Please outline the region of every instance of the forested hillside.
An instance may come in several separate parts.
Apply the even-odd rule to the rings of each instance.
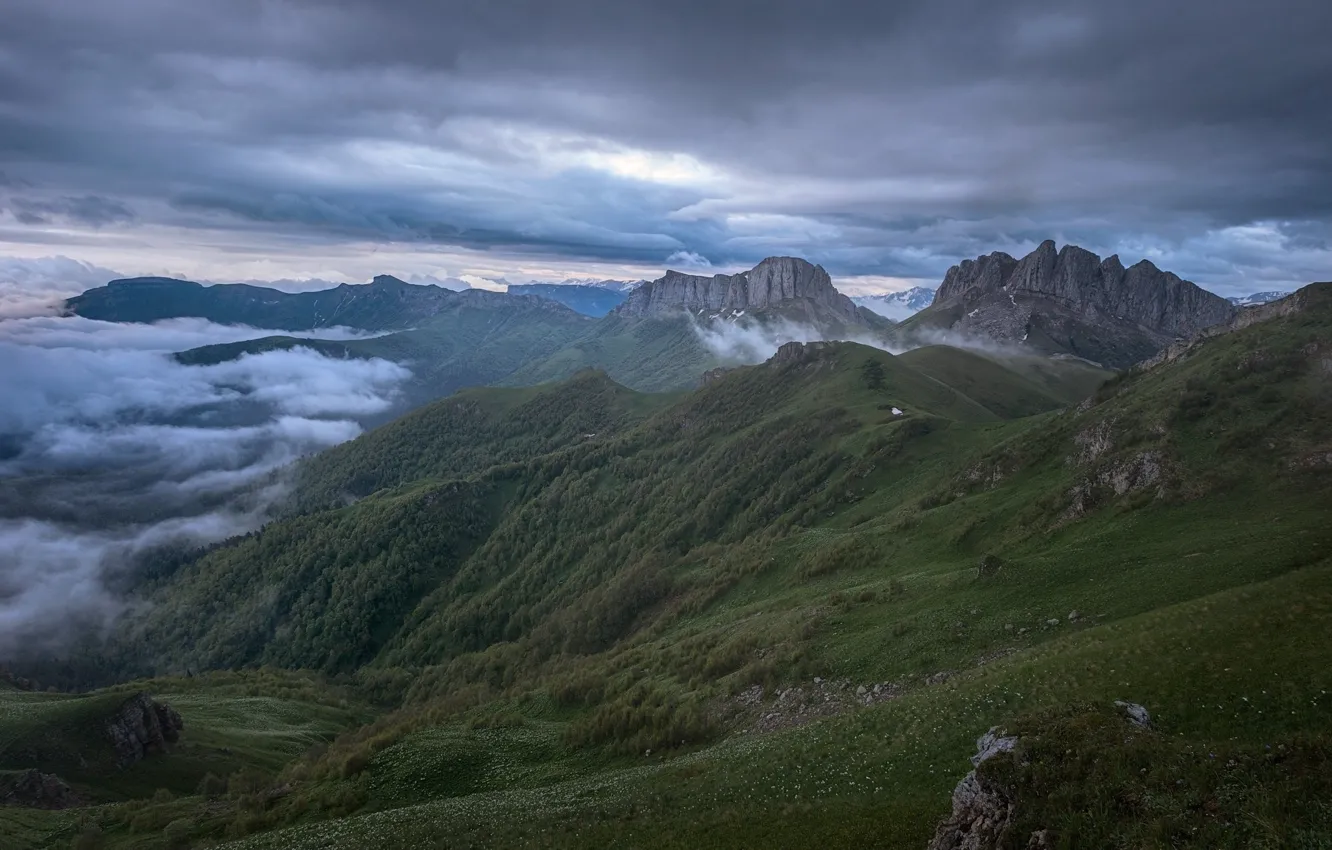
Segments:
[[[1324,811],[1300,803],[1332,792],[1326,701],[1332,604],[1332,349],[1332,285],[1303,290],[1298,309],[1214,337],[1106,381],[1078,361],[1007,361],[935,346],[898,357],[855,343],[788,344],[768,363],[727,371],[681,397],[645,397],[595,372],[534,389],[474,391],[431,405],[298,468],[292,514],[251,535],[159,569],[105,652],[158,675],[264,665],[317,671],[381,706],[379,719],[267,779],[283,793],[200,797],[100,815],[106,837],[128,841],[134,818],[176,818],[195,840],[251,837],[241,847],[464,846],[925,846],[980,734],[998,724],[1026,736],[1022,759],[1002,760],[1027,834],[1048,830],[1067,846],[1299,846],[1332,828]],[[1147,704],[1155,729],[1124,734],[1113,700]],[[1108,754],[1079,771],[1059,767],[1063,750]]]

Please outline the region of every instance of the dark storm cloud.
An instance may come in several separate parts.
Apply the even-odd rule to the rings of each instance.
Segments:
[[[1301,280],[1325,267],[1332,206],[1331,6],[1321,0],[1043,3],[969,0],[893,3],[711,2],[270,2],[183,4],[154,0],[10,2],[0,43],[0,168],[41,191],[28,204],[98,196],[147,220],[195,226],[280,229],[576,258],[660,262],[675,254],[718,264],[748,263],[768,253],[803,253],[839,272],[935,278],[957,258],[996,249],[1022,252],[1048,236],[1157,261],[1218,286]],[[677,175],[674,154],[706,169]]]
[[[25,224],[47,224],[53,221],[64,221],[98,227],[110,224],[132,221],[135,216],[123,203],[94,195],[87,195],[79,197],[61,197],[49,200],[32,199],[20,197],[11,199],[8,204],[19,222]]]

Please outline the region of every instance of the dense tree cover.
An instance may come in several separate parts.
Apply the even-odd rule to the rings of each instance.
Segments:
[[[453,477],[476,473],[497,465],[520,462],[584,440],[608,438],[634,424],[665,403],[669,398],[635,393],[611,381],[605,374],[588,370],[560,385],[518,389],[471,389],[415,411],[383,427],[305,461],[297,469],[294,509],[301,510],[346,503],[381,489],[429,477]]]
[[[585,373],[558,388],[470,393],[436,404],[307,464],[298,475],[297,505],[314,506],[378,491],[370,499],[273,523],[260,532],[163,569],[147,609],[123,639],[152,667],[172,671],[264,663],[348,672],[370,661],[406,668],[437,664],[505,642],[526,641],[531,664],[553,655],[598,652],[643,623],[644,616],[680,590],[673,566],[695,549],[713,542],[731,544],[814,521],[847,495],[838,483],[859,468],[842,443],[908,426],[883,408],[901,404],[923,421],[932,407],[947,416],[988,420],[992,415],[954,391],[895,362],[891,355],[850,345],[799,362],[743,369],[633,426],[661,400],[647,400],[594,373]],[[885,377],[877,389],[868,388],[854,366],[866,353],[881,362]]]

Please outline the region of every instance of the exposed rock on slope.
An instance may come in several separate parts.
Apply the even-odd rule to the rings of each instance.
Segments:
[[[184,725],[180,715],[167,704],[155,702],[147,693],[140,692],[127,700],[107,721],[105,729],[116,751],[116,765],[124,769],[150,754],[166,752],[170,745],[178,741]]]
[[[987,850],[1000,847],[1010,831],[1016,810],[1015,802],[1008,793],[973,769],[959,783],[953,792],[951,814],[938,828],[928,850]],[[1018,738],[1005,736],[995,727],[977,740],[977,754],[970,759],[975,767],[998,755],[1013,751],[1018,742]]]
[[[84,804],[84,800],[77,794],[59,777],[33,769],[0,779],[0,805],[10,805],[46,809],[62,809],[76,807]]]
[[[1315,298],[1327,296],[1319,291],[1331,287],[1332,283],[1313,283],[1278,300],[1240,309],[1227,322],[1206,327],[1189,338],[1175,342],[1139,364],[1140,368],[1150,368],[1179,359],[1204,340],[1246,328],[1258,323],[1299,313],[1306,309]]]
[[[948,271],[932,306],[909,321],[903,333],[945,330],[1052,353],[1070,354],[1121,369],[1153,355],[1171,343],[1232,319],[1237,309],[1228,302],[1144,260],[1126,269],[1116,255],[1103,260],[1094,254],[1071,244],[1058,251],[1053,241],[1046,241],[1020,261],[1000,251],[960,263]]]
[[[802,259],[790,257],[772,257],[764,260],[751,270],[732,275],[720,274],[708,277],[668,271],[663,277],[636,288],[614,313],[632,317],[660,316],[685,311],[693,313],[768,309],[799,305],[813,318],[823,312],[849,323],[865,321],[864,311],[835,289],[826,270]]]

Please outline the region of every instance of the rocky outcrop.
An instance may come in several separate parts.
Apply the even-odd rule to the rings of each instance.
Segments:
[[[1238,309],[1227,301],[1144,260],[1126,269],[1116,255],[1103,260],[1091,252],[1070,244],[1061,249],[1048,240],[1020,261],[1002,251],[964,261],[948,271],[931,307],[920,314],[925,326],[1053,353],[1071,354],[1117,368],[1127,367],[1163,349],[1172,342],[1229,321]]]
[[[782,344],[768,362],[777,365],[802,362],[817,357],[820,353],[834,348],[835,343],[823,341],[802,342],[798,341],[793,341]]]
[[[115,749],[117,766],[123,769],[141,760],[147,755],[166,752],[170,746],[178,741],[184,726],[181,716],[168,705],[154,700],[146,693],[140,692],[124,702],[106,722],[105,729]]]
[[[1141,728],[1152,728],[1152,720],[1149,711],[1143,706],[1139,704],[1121,700],[1115,700],[1114,705],[1125,717],[1130,723]]]
[[[773,257],[764,260],[751,270],[731,275],[719,274],[708,277],[668,270],[663,277],[638,287],[613,313],[631,317],[659,316],[682,312],[690,313],[773,309],[789,302],[810,301],[844,321],[851,322],[861,317],[860,310],[849,298],[837,291],[825,269],[805,260],[791,257]]]
[[[1016,808],[1015,802],[1006,791],[972,769],[955,788],[952,798],[952,813],[938,828],[928,850],[987,850],[1001,846],[1013,824]],[[991,729],[977,741],[977,753],[971,759],[974,768],[996,756],[1014,751],[1019,741],[1016,737],[1006,736],[997,727]]]
[[[1314,283],[1300,289],[1278,300],[1255,306],[1240,308],[1228,322],[1203,328],[1189,338],[1172,343],[1154,356],[1137,364],[1139,368],[1147,369],[1176,360],[1186,355],[1197,345],[1207,339],[1247,328],[1256,324],[1301,313],[1317,298],[1327,298],[1332,285],[1328,283]]]
[[[57,776],[33,769],[0,779],[0,805],[10,805],[53,810],[77,807],[83,805],[85,801]]]

